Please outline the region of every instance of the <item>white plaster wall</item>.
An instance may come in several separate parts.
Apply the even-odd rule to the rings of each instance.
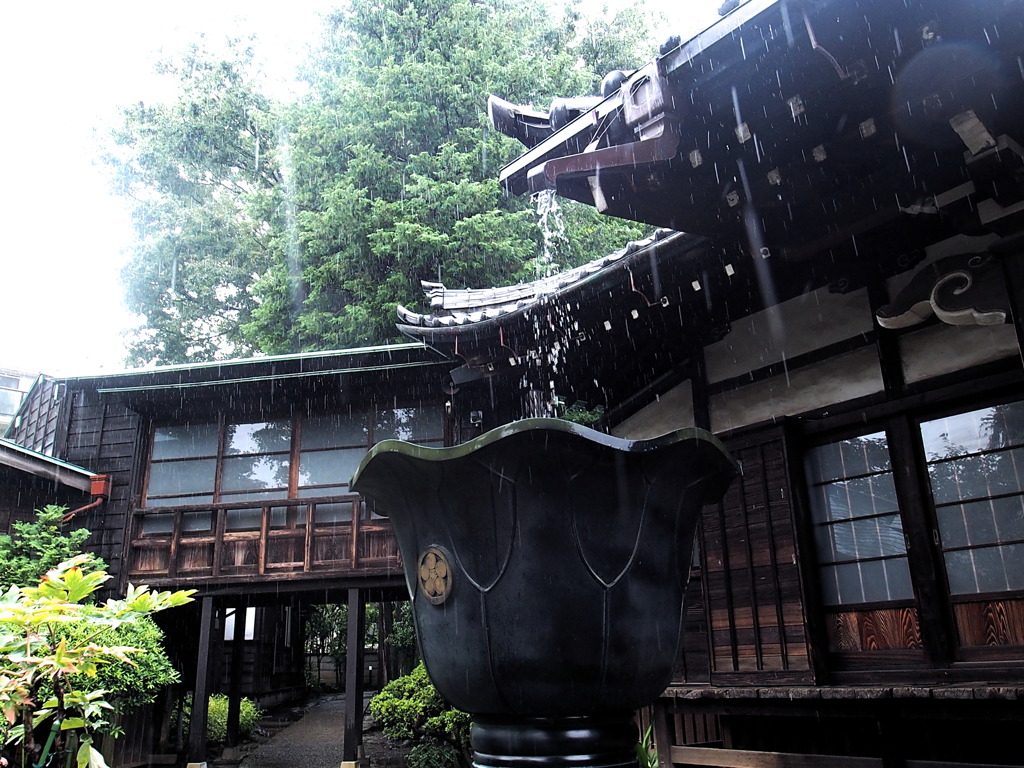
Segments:
[[[899,345],[906,383],[913,383],[944,374],[967,369],[978,365],[1020,354],[1013,325],[1005,324],[997,326],[959,326],[941,325],[925,328],[900,338]]]
[[[650,439],[681,428],[694,426],[692,389],[690,381],[685,381],[619,424],[611,430],[614,436],[629,439]]]
[[[845,294],[830,293],[826,287],[788,301],[778,306],[735,321],[730,332],[723,340],[707,347],[705,353],[708,381],[712,383],[732,378],[746,373],[871,331],[873,327],[873,318],[865,289]]]
[[[712,432],[718,433],[744,426],[822,408],[882,391],[883,385],[880,369],[874,347],[867,347],[841,356],[712,397],[710,403]]]

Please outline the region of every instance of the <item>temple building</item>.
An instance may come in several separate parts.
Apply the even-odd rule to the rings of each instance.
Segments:
[[[571,120],[493,99],[492,121],[527,147],[500,175],[510,193],[554,193],[653,226],[650,236],[580,267],[516,286],[464,289],[426,282],[424,308],[398,310],[405,344],[36,381],[6,437],[29,455],[26,472],[57,473],[95,505],[78,516],[121,585],[142,581],[159,588],[199,588],[197,605],[165,620],[195,700],[217,688],[282,702],[301,688],[301,618],[312,604],[346,601],[355,633],[366,602],[400,600],[405,587],[390,522],[347,487],[353,469],[375,443],[390,436],[437,447],[455,445],[521,417],[561,414],[622,437],[647,439],[687,425],[708,429],[723,441],[743,470],[721,503],[704,508],[686,595],[686,624],[673,682],[649,712],[662,766],[810,766],[943,768],[1022,764],[1017,728],[1024,718],[1024,98],[1024,6],[1011,1],[749,0],[692,40],[667,45],[647,67],[611,80],[605,96],[572,108]],[[172,749],[159,705],[125,767]],[[353,693],[364,685],[362,654],[352,653],[346,676]],[[353,748],[362,722],[346,721]]]

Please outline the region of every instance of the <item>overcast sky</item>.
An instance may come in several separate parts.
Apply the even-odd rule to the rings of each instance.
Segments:
[[[0,305],[0,367],[59,375],[78,375],[123,369],[123,331],[136,322],[122,307],[119,274],[130,238],[127,214],[121,201],[108,195],[105,179],[96,164],[96,136],[117,121],[118,106],[140,100],[153,101],[162,96],[152,66],[204,33],[214,42],[231,35],[257,34],[257,51],[269,76],[285,80],[319,29],[319,15],[335,5],[329,0],[291,0],[287,3],[229,0],[179,0],[174,3],[61,0],[46,3],[10,2],[0,13],[0,74],[5,116],[0,122],[0,144],[4,149],[4,180],[0,214],[0,266],[4,288]],[[713,2],[679,3],[664,1],[675,30],[686,37],[716,19]]]

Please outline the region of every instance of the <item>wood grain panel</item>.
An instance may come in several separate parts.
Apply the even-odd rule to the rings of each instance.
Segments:
[[[954,612],[960,643],[962,647],[981,647],[1024,646],[1024,600],[1016,599],[1005,599],[954,604]]]
[[[892,650],[923,650],[923,644],[918,613],[915,607],[883,609],[860,611],[836,612],[827,615],[827,627],[830,652],[874,652]]]

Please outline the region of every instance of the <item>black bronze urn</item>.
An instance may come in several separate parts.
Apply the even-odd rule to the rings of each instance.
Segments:
[[[355,473],[351,487],[374,501],[378,512],[390,516],[401,551],[418,636],[427,671],[441,694],[454,706],[473,714],[474,765],[484,768],[543,766],[636,767],[637,730],[632,721],[634,711],[658,698],[670,680],[680,637],[683,595],[689,570],[694,532],[702,506],[719,499],[736,473],[734,462],[711,433],[688,428],[648,441],[626,441],[558,419],[528,419],[494,430],[470,442],[451,448],[429,448],[399,441],[385,441],[374,447]]]

